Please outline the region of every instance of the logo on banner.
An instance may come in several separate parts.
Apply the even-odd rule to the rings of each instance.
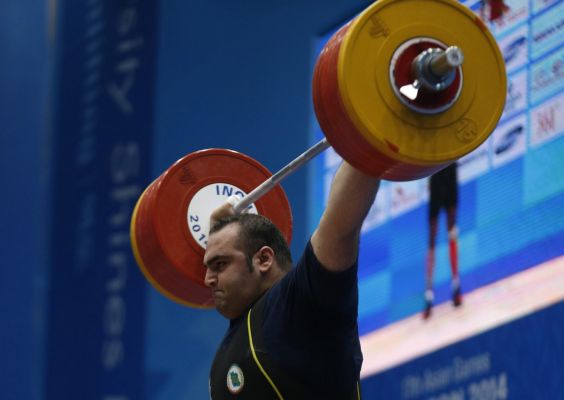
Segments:
[[[538,62],[533,65],[531,71],[532,75],[531,84],[531,101],[534,103],[542,99],[563,89],[564,89],[564,47],[563,49]]]
[[[531,57],[534,59],[562,44],[562,36],[564,29],[564,2],[562,2],[549,11],[533,19],[531,23]]]
[[[462,184],[478,177],[488,172],[490,168],[490,164],[489,160],[488,151],[491,139],[489,138],[476,149],[470,153],[458,160],[458,178],[460,183]]]
[[[421,181],[410,181],[408,182],[393,182],[391,185],[391,215],[394,217],[404,214],[412,210],[421,204],[422,200],[422,191],[426,189],[421,187]]]
[[[506,64],[510,64],[513,60],[517,58],[519,54],[523,54],[526,48],[526,44],[527,40],[526,36],[519,36],[511,42],[505,47],[503,48],[504,60]]]
[[[506,102],[501,120],[510,117],[523,110],[527,107],[527,72],[526,70],[518,74],[514,75],[508,80]]]
[[[533,13],[536,14],[552,5],[556,3],[561,0],[533,0],[532,4],[533,6]]]
[[[525,65],[528,60],[528,25],[525,25],[513,33],[508,35],[498,42],[502,52],[507,72],[511,72]]]
[[[564,134],[564,117],[562,114],[564,110],[564,95],[560,95],[544,103],[533,109],[531,113],[531,146],[538,146]]]
[[[494,131],[493,135],[493,165],[497,167],[502,165],[524,154],[526,147],[526,134],[527,120],[525,114],[512,120],[508,123],[503,125]]]
[[[495,155],[500,155],[509,151],[518,143],[519,138],[523,135],[524,129],[524,125],[518,125],[504,134],[501,139],[497,144],[495,151]]]

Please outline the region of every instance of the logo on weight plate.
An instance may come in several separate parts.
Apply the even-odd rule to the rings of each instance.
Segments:
[[[223,183],[217,182],[205,186],[199,189],[193,196],[188,204],[187,215],[187,221],[189,232],[196,243],[205,249],[207,245],[209,230],[209,218],[214,209],[224,204],[230,196],[236,196],[242,198],[247,194],[239,188],[228,183]],[[245,212],[257,214],[258,212],[254,204],[251,204]]]
[[[389,28],[383,20],[376,15],[375,15],[370,18],[372,25],[370,29],[370,34],[373,38],[380,37],[388,37],[390,33],[390,29]]]
[[[240,393],[244,386],[244,377],[243,372],[237,364],[233,364],[229,369],[227,375],[227,386],[231,394],[236,394]]]
[[[462,118],[461,120],[457,121],[454,128],[456,133],[457,138],[464,143],[468,143],[473,141],[478,135],[478,131],[476,123],[472,120],[467,118]]]

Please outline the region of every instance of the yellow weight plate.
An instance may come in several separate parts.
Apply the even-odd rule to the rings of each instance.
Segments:
[[[506,92],[506,76],[503,59],[494,38],[480,19],[464,6],[453,0],[380,0],[368,8],[356,18],[343,39],[339,54],[338,67],[338,82],[340,95],[347,113],[362,136],[378,151],[398,161],[419,165],[434,165],[456,160],[478,147],[493,131],[503,111]],[[456,45],[464,52],[464,60],[462,67],[463,85],[458,99],[450,108],[437,114],[423,114],[410,109],[400,102],[393,90],[390,80],[390,63],[395,52],[403,43],[417,38],[428,38],[443,43],[447,46]]]

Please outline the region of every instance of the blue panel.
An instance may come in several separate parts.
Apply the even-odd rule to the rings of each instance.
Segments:
[[[360,319],[372,313],[380,311],[388,306],[391,294],[390,275],[388,272],[384,271],[375,274],[362,280],[362,281],[359,285],[359,306],[358,313]]]
[[[116,2],[108,0],[61,1],[57,40],[60,63],[55,80],[53,144],[53,187],[50,254],[49,262],[51,278],[49,286],[45,399],[81,398],[85,399],[144,398],[144,359],[145,297],[147,284],[134,261],[129,240],[129,227],[133,206],[148,182],[151,157],[156,17],[156,2]]]
[[[421,292],[414,294],[410,296],[406,296],[399,300],[390,304],[389,308],[389,321],[395,321],[400,320],[419,312],[423,309],[423,300],[420,294]],[[435,293],[438,299],[441,293],[440,288],[442,287],[438,284],[435,289]]]
[[[364,379],[361,383],[363,398],[370,399],[380,398],[394,400],[445,399],[491,399],[500,400],[559,399],[564,398],[564,381],[560,373],[562,359],[564,359],[564,343],[561,339],[561,327],[564,322],[564,302],[515,321],[373,376]]]
[[[0,354],[0,392],[3,400],[40,399],[43,373],[43,353],[45,276],[44,265],[45,256],[46,180],[46,165],[44,143],[48,72],[48,45],[45,35],[47,28],[47,2],[23,0],[2,0],[0,4],[0,135],[0,180],[2,184],[0,200],[0,246],[2,250],[0,290]]]
[[[514,215],[521,207],[520,200],[522,197],[521,187],[519,178],[522,174],[522,160],[517,160],[508,165],[493,171],[489,174],[480,179],[478,183],[476,204],[477,210],[477,223],[478,227],[486,226],[505,217]]]
[[[535,105],[563,91],[564,89],[564,74],[560,73],[561,66],[564,61],[564,46],[560,45],[556,50],[550,52],[546,55],[541,56],[538,60],[532,63],[530,67],[531,72],[530,77],[531,82],[530,87],[530,101],[531,105]]]
[[[460,187],[459,188],[459,208],[465,211],[458,214],[457,225],[462,232],[470,231],[476,228],[477,218],[477,203],[476,199],[478,191],[478,184],[476,180],[474,180]]]
[[[427,223],[428,215],[426,207],[418,207],[418,208],[395,219],[389,226],[387,239],[389,243],[391,255],[389,267],[393,269],[404,264],[406,255],[420,254],[424,254],[428,241],[428,232],[424,229],[413,229],[413,227],[426,227]]]
[[[390,248],[384,239],[385,238],[376,231],[362,237],[362,247],[369,247],[374,251],[368,252],[361,252],[359,256],[359,276],[362,277],[369,275],[377,271],[387,268],[390,262]]]
[[[529,153],[525,159],[524,174],[523,180],[524,182],[523,203],[527,206],[531,206],[560,193],[564,191],[564,152],[564,137],[560,137],[549,146],[545,146],[534,150]]]
[[[531,58],[536,59],[541,55],[551,50],[561,44],[564,30],[564,2],[560,1],[549,9],[532,19],[531,24],[532,41],[531,46]]]
[[[389,319],[389,311],[388,309],[382,310],[365,318],[358,318],[359,328],[359,334],[362,335],[369,333],[385,324]]]
[[[391,302],[395,304],[397,302],[414,295],[420,297],[420,293],[424,290],[424,282],[423,278],[425,269],[425,265],[424,263],[425,259],[423,254],[421,254],[421,261],[419,267],[419,274],[414,277],[415,268],[410,264],[406,264],[403,268],[395,270],[392,277],[391,286]]]

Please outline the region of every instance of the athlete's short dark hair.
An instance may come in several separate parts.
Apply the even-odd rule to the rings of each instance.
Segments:
[[[270,220],[263,216],[255,214],[240,213],[235,215],[222,218],[215,222],[210,229],[210,235],[221,230],[228,225],[235,223],[239,225],[241,234],[240,243],[241,249],[246,255],[248,264],[252,266],[252,256],[263,246],[268,246],[273,249],[275,259],[282,270],[287,271],[291,269],[293,265],[291,253],[284,237],[280,231]]]

